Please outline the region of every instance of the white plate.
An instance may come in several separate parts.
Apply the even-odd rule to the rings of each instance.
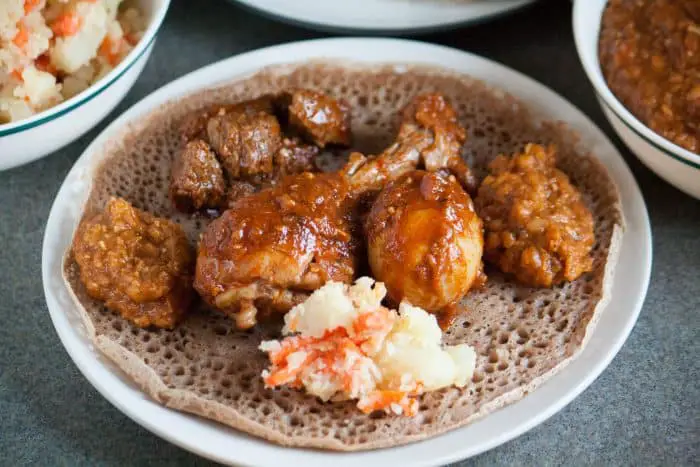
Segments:
[[[481,453],[519,435],[550,417],[580,393],[599,375],[617,353],[635,323],[646,293],[651,267],[651,237],[647,211],[637,184],[621,156],[600,130],[571,104],[535,81],[491,61],[453,49],[416,42],[390,39],[326,39],[272,47],[234,57],[198,70],[162,88],[135,105],[109,126],[86,150],[69,173],[54,202],[44,237],[42,271],[47,304],[56,329],[66,349],[85,376],[115,406],[138,423],[160,436],[200,455],[228,464],[269,466],[290,465],[343,467],[352,465],[375,466],[401,465],[405,467],[444,464]],[[609,305],[603,312],[588,345],[576,360],[527,397],[471,425],[427,441],[392,449],[348,454],[336,454],[310,450],[283,448],[247,436],[219,424],[168,409],[152,401],[95,351],[86,337],[75,307],[61,277],[61,259],[69,244],[80,215],[80,208],[88,193],[88,171],[102,155],[100,147],[130,121],[135,120],[170,99],[224,81],[248,75],[267,65],[302,61],[320,57],[377,63],[420,63],[445,67],[474,76],[506,90],[530,104],[532,110],[546,118],[565,121],[579,133],[610,172],[620,189],[623,209],[627,223]]]
[[[339,0],[235,0],[240,4],[266,15],[287,22],[338,32],[409,33],[429,32],[483,21],[512,11],[532,3],[537,0],[351,0],[347,1]]]

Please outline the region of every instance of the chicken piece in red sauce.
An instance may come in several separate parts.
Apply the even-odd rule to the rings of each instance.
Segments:
[[[454,175],[470,195],[475,195],[478,187],[478,180],[461,156],[463,146],[466,140],[466,130],[459,124],[456,112],[442,95],[435,93],[424,95],[407,106],[403,112],[403,120],[399,130],[399,139],[408,137],[416,131],[430,131],[433,135],[433,141],[422,153],[423,164],[425,169],[430,172],[440,172],[444,175]]]
[[[346,282],[352,280],[356,262],[358,242],[353,233],[354,224],[349,207],[352,203],[347,182],[337,174],[316,174],[308,172],[284,177],[276,185],[241,199],[212,223],[202,235],[196,272],[195,288],[207,303],[235,319],[239,328],[246,329],[255,325],[258,308],[268,311],[288,311],[291,307],[307,298],[311,292],[330,280]]]

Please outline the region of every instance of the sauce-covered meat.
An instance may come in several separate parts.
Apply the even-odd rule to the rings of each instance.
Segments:
[[[466,132],[458,123],[456,113],[445,97],[437,93],[427,93],[416,96],[402,112],[402,121],[395,142],[378,155],[367,157],[359,153],[351,153],[349,161],[342,170],[349,179],[354,192],[380,190],[386,183],[418,168],[423,168],[431,172],[437,171],[455,175],[465,188],[470,189],[475,185],[474,179],[461,154]]]
[[[264,95],[256,99],[233,104],[228,104],[214,105],[202,110],[192,112],[184,118],[179,127],[181,140],[183,144],[194,139],[207,139],[207,123],[212,117],[226,113],[241,113],[256,114],[261,112],[273,114],[275,107],[275,100],[274,96],[268,95]]]
[[[181,227],[168,220],[157,218],[135,208],[123,199],[116,198],[109,201],[104,211],[80,224],[73,242],[73,253],[80,270],[81,279],[91,297],[105,302],[106,306],[141,327],[154,326],[171,329],[184,316],[193,297],[192,282],[192,269],[194,265],[194,254]]]
[[[475,211],[471,199],[454,177],[444,177],[438,174],[421,171],[414,171],[389,184],[380,194],[373,206],[365,225],[370,265],[375,278],[385,283],[389,297],[397,303],[404,299],[415,305],[432,312],[438,312],[462,298],[472,286],[481,284],[485,279],[482,270],[482,260],[483,244],[482,223]]]
[[[485,259],[496,265],[503,271],[514,275],[519,282],[529,286],[548,287],[566,281],[572,281],[592,268],[590,252],[595,242],[593,217],[583,202],[580,194],[565,174],[556,168],[555,148],[528,143],[523,153],[511,157],[499,156],[489,166],[490,173],[481,184],[476,201],[477,212],[483,220],[485,228]]]
[[[223,209],[231,209],[239,199],[276,185],[283,176],[316,171],[315,159],[319,152],[318,147],[301,142],[297,137],[282,139],[282,146],[274,156],[274,163],[271,173],[259,174],[254,177],[248,177],[244,180],[230,180],[224,201],[218,205]]]
[[[260,190],[258,185],[245,181],[232,181],[228,189],[226,196],[226,201],[224,207],[226,209],[231,209],[235,204],[240,199],[257,192]]]
[[[221,166],[215,155],[207,143],[201,140],[195,140],[187,143],[174,162],[171,174],[170,196],[178,210],[185,212],[207,208],[218,208],[224,200],[226,189],[226,184]]]
[[[202,236],[197,261],[195,288],[208,303],[235,318],[239,327],[247,328],[255,325],[257,309],[286,311],[328,280],[348,282],[353,278],[356,244],[352,233],[353,225],[346,206],[348,202],[348,184],[337,174],[304,173],[285,177],[275,186],[241,199],[211,224]]]
[[[221,163],[231,179],[245,178],[261,174],[268,174],[272,172],[275,154],[282,146],[282,138],[280,126],[275,116],[262,112],[255,113],[239,112],[227,112],[212,117],[207,124],[207,134],[210,143],[218,155]]]
[[[466,140],[466,130],[459,124],[456,113],[443,95],[436,93],[422,95],[420,99],[415,99],[403,112],[403,120],[399,132],[398,140],[406,138],[411,134],[420,130],[430,132],[433,138],[431,144],[422,151],[423,167],[430,172],[448,172],[455,176],[470,194],[475,194],[478,185],[478,181],[461,156],[463,146]]]
[[[282,146],[275,155],[274,162],[275,167],[274,169],[277,176],[287,175],[305,172],[310,172],[316,170],[315,160],[319,153],[319,149],[317,146],[303,143],[299,138],[293,137],[291,138],[284,138],[282,142]]]
[[[305,172],[317,172],[315,160],[319,153],[319,147],[328,144],[347,144],[350,139],[350,122],[349,109],[345,103],[316,91],[299,90],[277,95],[265,95],[259,98],[234,104],[215,105],[186,115],[179,128],[184,149],[175,163],[170,189],[176,209],[187,212],[208,208],[226,208],[240,198],[274,184],[283,176]],[[226,196],[222,196],[216,165],[222,167],[230,186]],[[212,150],[207,153],[203,148],[207,143]],[[301,141],[300,134],[312,143]]]
[[[693,152],[700,153],[700,0],[610,0],[603,15],[599,46],[600,63],[605,77],[612,91],[632,113],[660,135]]]
[[[384,184],[414,170],[422,160],[422,152],[434,144],[435,132],[416,123],[413,130],[404,134],[385,151],[376,156],[368,157],[355,152],[344,169],[336,173],[315,174],[307,172],[270,181],[272,186],[257,193],[239,196],[221,217],[209,225],[202,238],[197,262],[195,286],[208,303],[233,317],[240,328],[254,326],[258,311],[286,311],[328,280],[349,281],[353,278],[362,242],[358,229],[364,210]],[[448,115],[455,112],[446,104],[442,109]],[[420,95],[415,100],[433,99],[428,95]]]
[[[288,115],[289,125],[299,132],[311,142],[322,148],[330,144],[348,146],[351,141],[351,115],[349,105],[344,101],[334,99],[322,93],[310,90],[296,90],[289,95]]]

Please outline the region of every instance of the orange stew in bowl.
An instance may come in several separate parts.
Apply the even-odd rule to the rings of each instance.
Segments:
[[[603,73],[611,90],[628,109],[651,129],[667,139],[695,153],[700,153],[700,0],[610,0],[602,19],[599,47],[599,57]]]

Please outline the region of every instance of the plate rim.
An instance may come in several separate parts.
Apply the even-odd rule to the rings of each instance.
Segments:
[[[100,147],[133,119],[152,110],[161,103],[198,90],[238,79],[255,71],[247,62],[261,61],[256,68],[275,64],[303,62],[313,57],[336,59],[347,58],[348,50],[381,51],[388,56],[396,56],[399,48],[411,51],[410,56],[426,57],[421,63],[453,70],[463,74],[469,74],[440,62],[438,56],[451,56],[489,67],[528,88],[533,88],[548,95],[554,102],[595,135],[599,144],[603,144],[607,153],[606,160],[600,159],[617,183],[628,228],[621,246],[621,252],[629,238],[629,225],[639,227],[638,238],[645,248],[636,256],[642,263],[635,266],[640,276],[637,293],[620,331],[603,356],[595,360],[573,388],[546,405],[546,409],[480,444],[478,448],[460,447],[448,453],[439,452],[429,460],[413,459],[413,465],[431,465],[435,462],[446,463],[480,454],[520,435],[544,421],[567,405],[598,377],[622,347],[638,318],[649,284],[652,255],[651,232],[646,204],[634,177],[619,152],[609,139],[587,116],[555,92],[532,79],[492,60],[459,50],[412,40],[376,38],[333,38],[288,43],[256,50],[217,62],[194,71],[162,87],[138,101],[105,128],[85,150],[68,173],[53,202],[47,223],[42,246],[42,280],[50,316],[61,342],[81,372],[100,393],[124,414],[156,435],[199,455],[220,462],[242,465],[269,465],[257,463],[252,464],[229,453],[224,456],[201,449],[197,441],[182,433],[172,434],[170,425],[162,426],[145,418],[137,409],[118,399],[99,377],[111,376],[118,379],[127,391],[134,390],[121,374],[116,374],[104,357],[92,349],[91,343],[81,341],[80,332],[69,323],[69,310],[63,310],[50,286],[57,279],[51,275],[60,271],[64,248],[57,252],[52,248],[53,237],[61,228],[60,222],[66,215],[59,208],[71,194],[70,181],[83,176],[89,160],[97,160]],[[471,427],[511,410],[549,387],[549,393],[552,389],[551,381],[556,381],[570,368],[564,368],[527,397],[471,424],[425,441],[388,449],[341,454],[280,447],[253,438],[224,426],[169,409],[149,399],[138,389],[143,403],[158,416],[184,422],[183,417],[196,420],[197,432],[212,424],[217,432],[224,431],[227,437],[231,434],[243,443],[263,444],[263,451],[282,449],[285,454],[316,461],[316,465],[323,465],[331,455],[335,464],[351,465],[350,459],[365,459],[361,462],[373,465],[369,459],[403,451],[456,436]],[[381,63],[364,54],[364,59],[354,58],[357,62]],[[591,342],[569,366],[576,364],[591,346]],[[215,72],[219,68],[227,70],[222,80]],[[613,292],[620,277],[619,269],[613,280]],[[409,60],[393,60],[393,63],[409,63]],[[598,327],[591,332],[591,341],[595,337]],[[601,316],[610,309],[610,303],[601,312]],[[509,93],[524,99],[510,88]],[[63,281],[58,276],[59,289]],[[392,63],[384,58],[382,63]]]
[[[507,15],[533,5],[539,0],[512,0],[520,3],[483,15],[469,18],[462,18],[446,22],[433,22],[418,26],[409,27],[398,25],[392,25],[379,27],[351,25],[341,21],[333,23],[323,22],[284,13],[257,5],[255,0],[227,0],[232,4],[271,20],[277,21],[294,26],[328,33],[353,35],[364,34],[372,34],[382,36],[397,35],[412,35],[425,34],[456,29],[465,26],[471,26],[481,24]]]

